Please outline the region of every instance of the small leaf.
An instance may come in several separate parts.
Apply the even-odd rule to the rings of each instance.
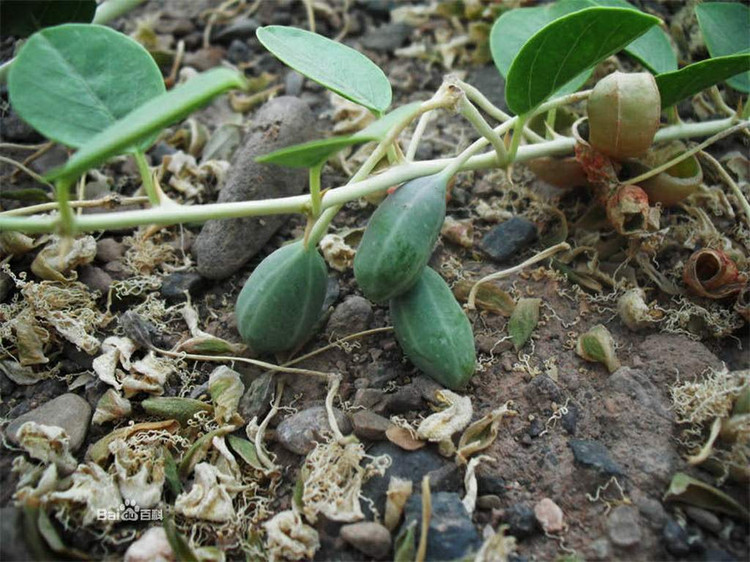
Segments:
[[[150,55],[140,44],[125,35],[103,26],[80,24],[67,24],[40,31],[29,38],[20,50],[11,68],[8,79],[9,94],[13,107],[24,120],[49,139],[78,148],[146,102],[164,93],[165,89],[161,73]],[[150,145],[154,138],[140,139],[141,145]]]
[[[413,562],[415,559],[416,549],[415,538],[416,520],[412,520],[402,528],[401,532],[396,537],[394,545],[394,562]]]
[[[198,558],[190,546],[188,542],[178,531],[172,517],[170,515],[164,519],[164,529],[169,543],[175,556],[175,559],[181,562],[198,562]]]
[[[392,94],[390,83],[382,70],[364,55],[351,48],[314,33],[297,28],[273,25],[259,28],[256,33],[258,39],[269,51],[286,64],[312,80],[350,100],[366,107],[378,114],[383,113],[391,103]]]
[[[195,465],[199,463],[205,456],[212,443],[213,437],[221,437],[230,433],[236,428],[233,426],[224,426],[209,432],[197,439],[183,457],[178,468],[178,473],[181,478],[185,478],[192,472]]]
[[[146,422],[125,426],[117,429],[104,436],[88,448],[86,455],[86,459],[94,462],[100,465],[108,459],[110,455],[109,444],[118,438],[127,439],[132,435],[141,431],[152,431],[164,430],[170,433],[176,433],[179,429],[179,423],[173,419],[157,422]]]
[[[663,501],[675,501],[687,504],[736,517],[746,520],[750,520],[750,513],[732,498],[714,487],[707,484],[684,473],[679,472],[674,475]]]
[[[164,451],[164,467],[165,479],[173,495],[176,497],[181,493],[183,489],[181,481],[179,477],[177,465],[172,453],[165,446]]]
[[[697,4],[695,11],[704,40],[711,57],[715,58],[750,51],[750,7],[741,3],[719,2]],[[746,93],[750,92],[750,71],[726,81],[735,89]]]
[[[475,298],[475,303],[478,308],[484,310],[507,317],[510,317],[516,305],[512,298],[508,293],[492,283],[482,283],[478,289]],[[453,288],[453,292],[456,299],[462,302],[466,302],[474,283],[470,281],[461,280],[457,282]]]
[[[469,457],[480,451],[487,449],[494,442],[497,437],[499,424],[505,416],[514,416],[518,413],[509,409],[510,402],[505,402],[507,403],[487,414],[466,428],[462,434],[459,441],[457,453],[457,460],[462,463],[466,463]]]
[[[531,37],[524,45],[513,61],[508,72],[506,87],[506,99],[508,107],[518,115],[523,115],[533,110],[559,89],[578,75],[621,49],[659,22],[658,18],[629,9],[594,7],[575,12],[553,21]]]
[[[25,37],[40,29],[67,23],[88,23],[93,20],[97,5],[95,0],[3,0],[0,4],[0,35],[6,37],[10,35],[17,37]]]
[[[245,439],[229,434],[228,439],[229,444],[236,453],[248,464],[257,470],[265,472],[266,469],[259,459],[255,445],[251,442]]]
[[[211,160],[229,160],[242,139],[242,126],[232,123],[224,123],[212,134],[203,149],[201,160],[201,164]]]
[[[600,362],[604,364],[611,374],[620,367],[620,363],[615,354],[614,341],[609,331],[602,325],[596,325],[587,332],[579,337],[576,351],[579,356],[588,361],[593,362]]]
[[[750,53],[712,58],[689,65],[677,71],[661,74],[655,77],[660,92],[662,109],[668,108],[681,100],[694,95],[707,88],[731,77],[750,69]]]
[[[537,298],[522,298],[518,302],[510,318],[508,325],[509,334],[516,350],[520,350],[526,343],[529,339],[539,320],[539,311],[541,303],[541,299]]]
[[[145,103],[95,136],[75,153],[65,165],[50,172],[46,179],[54,180],[63,178],[73,180],[88,170],[119,154],[165,127],[181,119],[208,102],[214,97],[230,89],[244,87],[246,81],[238,72],[223,68],[219,68],[202,73],[183,84]]]
[[[198,412],[213,412],[213,407],[209,404],[195,399],[180,397],[154,397],[142,401],[141,406],[147,414],[160,418],[175,419],[184,427]]]
[[[11,189],[4,189],[2,195],[3,198],[13,200],[25,202],[48,202],[52,200],[47,190],[39,188]]]
[[[412,102],[390,112],[364,129],[354,134],[346,136],[338,136],[313,141],[284,148],[256,158],[257,162],[274,164],[296,168],[310,168],[322,164],[332,155],[346,147],[373,141],[381,141],[393,127],[414,115],[422,102]]]

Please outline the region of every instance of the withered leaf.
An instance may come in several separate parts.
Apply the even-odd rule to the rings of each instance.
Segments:
[[[492,283],[483,283],[478,288],[475,300],[476,306],[480,309],[507,317],[511,316],[516,305],[513,299],[509,294]],[[460,302],[466,302],[474,283],[466,280],[461,280],[456,283],[453,289],[454,295]]]
[[[509,334],[516,350],[520,350],[530,338],[539,321],[539,312],[541,303],[541,299],[537,298],[522,298],[518,302],[510,318],[508,326]]]

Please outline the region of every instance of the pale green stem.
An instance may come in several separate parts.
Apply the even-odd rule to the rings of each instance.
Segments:
[[[414,132],[410,140],[406,155],[407,161],[413,161],[420,141],[423,135],[427,125],[432,115],[432,112],[425,112],[420,117]]]
[[[129,12],[145,1],[146,0],[107,0],[97,7],[92,23],[102,25],[104,25],[116,18]]]
[[[498,164],[506,161],[507,157],[507,152],[502,137],[495,131],[490,126],[480,113],[467,97],[462,97],[459,102],[459,111],[474,127],[493,147],[497,154]]]
[[[522,136],[522,132],[526,122],[532,116],[528,115],[516,116],[516,121],[511,142],[508,158],[509,163],[512,163],[515,159],[520,143]]]
[[[15,59],[13,58],[0,65],[0,84],[3,84],[7,82],[7,77],[11,67]]]
[[[548,126],[547,131],[545,136],[547,140],[551,140],[554,136],[555,130],[555,126],[557,110],[558,109],[554,108],[547,113],[546,124]]]
[[[131,211],[82,215],[74,218],[76,230],[86,232],[153,224],[167,225],[190,222],[203,222],[211,219],[234,218],[263,215],[303,213],[310,209],[310,197],[305,195],[284,198],[226,203],[218,203],[195,206],[174,206]],[[339,206],[369,194],[381,191],[414,178],[439,173],[463,156],[408,163],[393,167],[377,175],[329,190],[323,195],[321,205],[323,212],[315,228],[324,234],[328,224],[318,227]],[[700,123],[684,123],[657,131],[655,142],[660,142],[712,135],[736,124],[736,117]],[[571,154],[576,140],[565,137],[551,141],[519,147],[515,162],[521,162],[545,156],[562,156]],[[0,230],[14,230],[31,233],[54,231],[58,224],[58,216],[17,217],[0,213]],[[494,151],[470,157],[461,165],[460,170],[476,170],[497,167],[497,155]],[[486,139],[478,139],[484,145],[488,144]]]
[[[142,151],[138,150],[132,154],[135,160],[140,174],[145,192],[148,197],[150,202],[153,206],[157,206],[161,203],[153,181],[153,177],[145,155]]]
[[[64,180],[58,180],[55,184],[56,198],[57,198],[59,214],[58,220],[55,222],[62,234],[70,236],[74,234],[76,229],[75,222],[76,218],[69,201],[70,195],[70,187],[72,182]]]
[[[309,168],[309,183],[311,206],[311,212],[313,217],[319,217],[321,210],[321,174],[323,163]]]

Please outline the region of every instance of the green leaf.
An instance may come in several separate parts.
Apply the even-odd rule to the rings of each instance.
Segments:
[[[654,26],[643,35],[628,45],[624,50],[636,59],[655,74],[674,71],[678,69],[677,58],[666,33],[659,26]],[[619,7],[638,11],[638,9],[625,0],[595,0],[598,5],[612,7]]]
[[[379,141],[386,137],[388,133],[392,128],[406,119],[410,119],[421,104],[421,102],[414,102],[397,108],[359,132],[346,136],[338,136],[309,142],[284,148],[256,158],[257,162],[274,164],[296,168],[310,168],[322,164],[333,154],[346,147],[373,141]]]
[[[517,303],[509,320],[508,327],[509,334],[516,350],[520,350],[530,338],[539,321],[539,315],[541,299],[537,298],[522,298]]]
[[[544,102],[547,98],[585,70],[591,68],[647,31],[650,27],[659,22],[658,18],[629,9],[595,7],[585,9],[562,17],[547,25],[526,42],[514,60],[508,72],[506,87],[506,99],[508,107],[518,115],[527,114]]]
[[[389,81],[381,69],[364,55],[351,48],[314,33],[291,27],[281,26],[268,26],[257,29],[256,35],[265,48],[287,65],[321,85],[354,102],[364,106],[379,114],[385,111],[391,103],[392,94]]]
[[[746,521],[750,520],[750,512],[725,493],[712,486],[681,472],[676,472],[664,497],[664,501],[675,501],[744,519]]]
[[[41,29],[62,24],[75,22],[88,23],[93,20],[97,5],[95,0],[3,0],[0,4],[0,35],[6,37],[10,35],[17,37],[25,37]]]
[[[713,2],[700,4],[695,8],[696,14],[708,51],[712,57],[719,57],[750,51],[750,8],[740,3]],[[726,81],[735,89],[746,93],[750,92],[750,71]]]
[[[198,562],[198,558],[187,540],[178,530],[175,524],[173,517],[170,515],[164,519],[163,527],[168,541],[171,547],[176,559],[182,562]]]
[[[258,457],[256,448],[253,443],[245,439],[232,435],[228,435],[228,441],[230,446],[245,462],[257,470],[264,471],[266,470]]]
[[[671,106],[681,100],[691,96],[721,81],[750,69],[750,53],[712,58],[689,65],[677,71],[655,76],[661,97],[661,104],[663,109]]]
[[[508,72],[514,59],[528,39],[551,22],[569,13],[595,5],[592,0],[563,0],[550,5],[510,10],[502,14],[495,22],[490,33],[490,50],[495,64],[502,76],[507,78]],[[562,95],[576,91],[587,81],[591,74],[592,70],[585,70],[557,92]]]
[[[162,94],[165,90],[161,72],[147,51],[132,39],[107,27],[85,24],[65,24],[38,32],[29,38],[21,49],[10,70],[8,87],[11,103],[19,115],[34,128],[50,139],[66,145],[78,148],[146,102]]]
[[[123,152],[142,139],[159,132],[163,128],[183,118],[218,95],[230,89],[244,87],[246,81],[238,72],[227,69],[219,68],[202,73],[183,84],[145,103],[94,137],[84,146],[63,166],[51,172],[46,178],[52,180],[64,178],[74,180],[86,171]]]

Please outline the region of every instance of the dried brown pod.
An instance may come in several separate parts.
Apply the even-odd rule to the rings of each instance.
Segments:
[[[600,80],[594,88],[589,98],[587,109],[589,121],[589,142],[594,149],[618,160],[640,156],[648,150],[658,129],[661,109],[660,95],[653,75],[647,72],[637,73],[625,73],[615,72]]]
[[[660,203],[666,207],[673,206],[698,190],[703,179],[702,169],[696,157],[691,156],[660,173],[639,183],[639,185],[647,194],[651,203]],[[624,164],[621,175],[633,178],[647,172],[650,168],[642,162],[631,160]],[[670,160],[680,154],[674,153],[664,161]]]
[[[527,167],[542,181],[555,187],[563,189],[567,189],[584,186],[588,185],[589,182],[581,164],[573,157],[562,158],[542,157],[530,160],[526,162]]]
[[[652,232],[659,229],[659,209],[650,207],[648,195],[637,185],[622,185],[606,199],[606,207],[607,217],[618,233],[626,235],[641,232]]]
[[[618,175],[620,164],[591,146],[588,141],[589,131],[588,118],[581,118],[574,123],[571,129],[576,142],[574,149],[576,160],[581,167],[589,183],[594,186],[606,190],[615,185],[619,184]]]
[[[713,299],[722,299],[737,293],[745,286],[734,261],[721,250],[703,248],[694,252],[686,262],[683,272],[683,280],[692,292],[700,296]]]

